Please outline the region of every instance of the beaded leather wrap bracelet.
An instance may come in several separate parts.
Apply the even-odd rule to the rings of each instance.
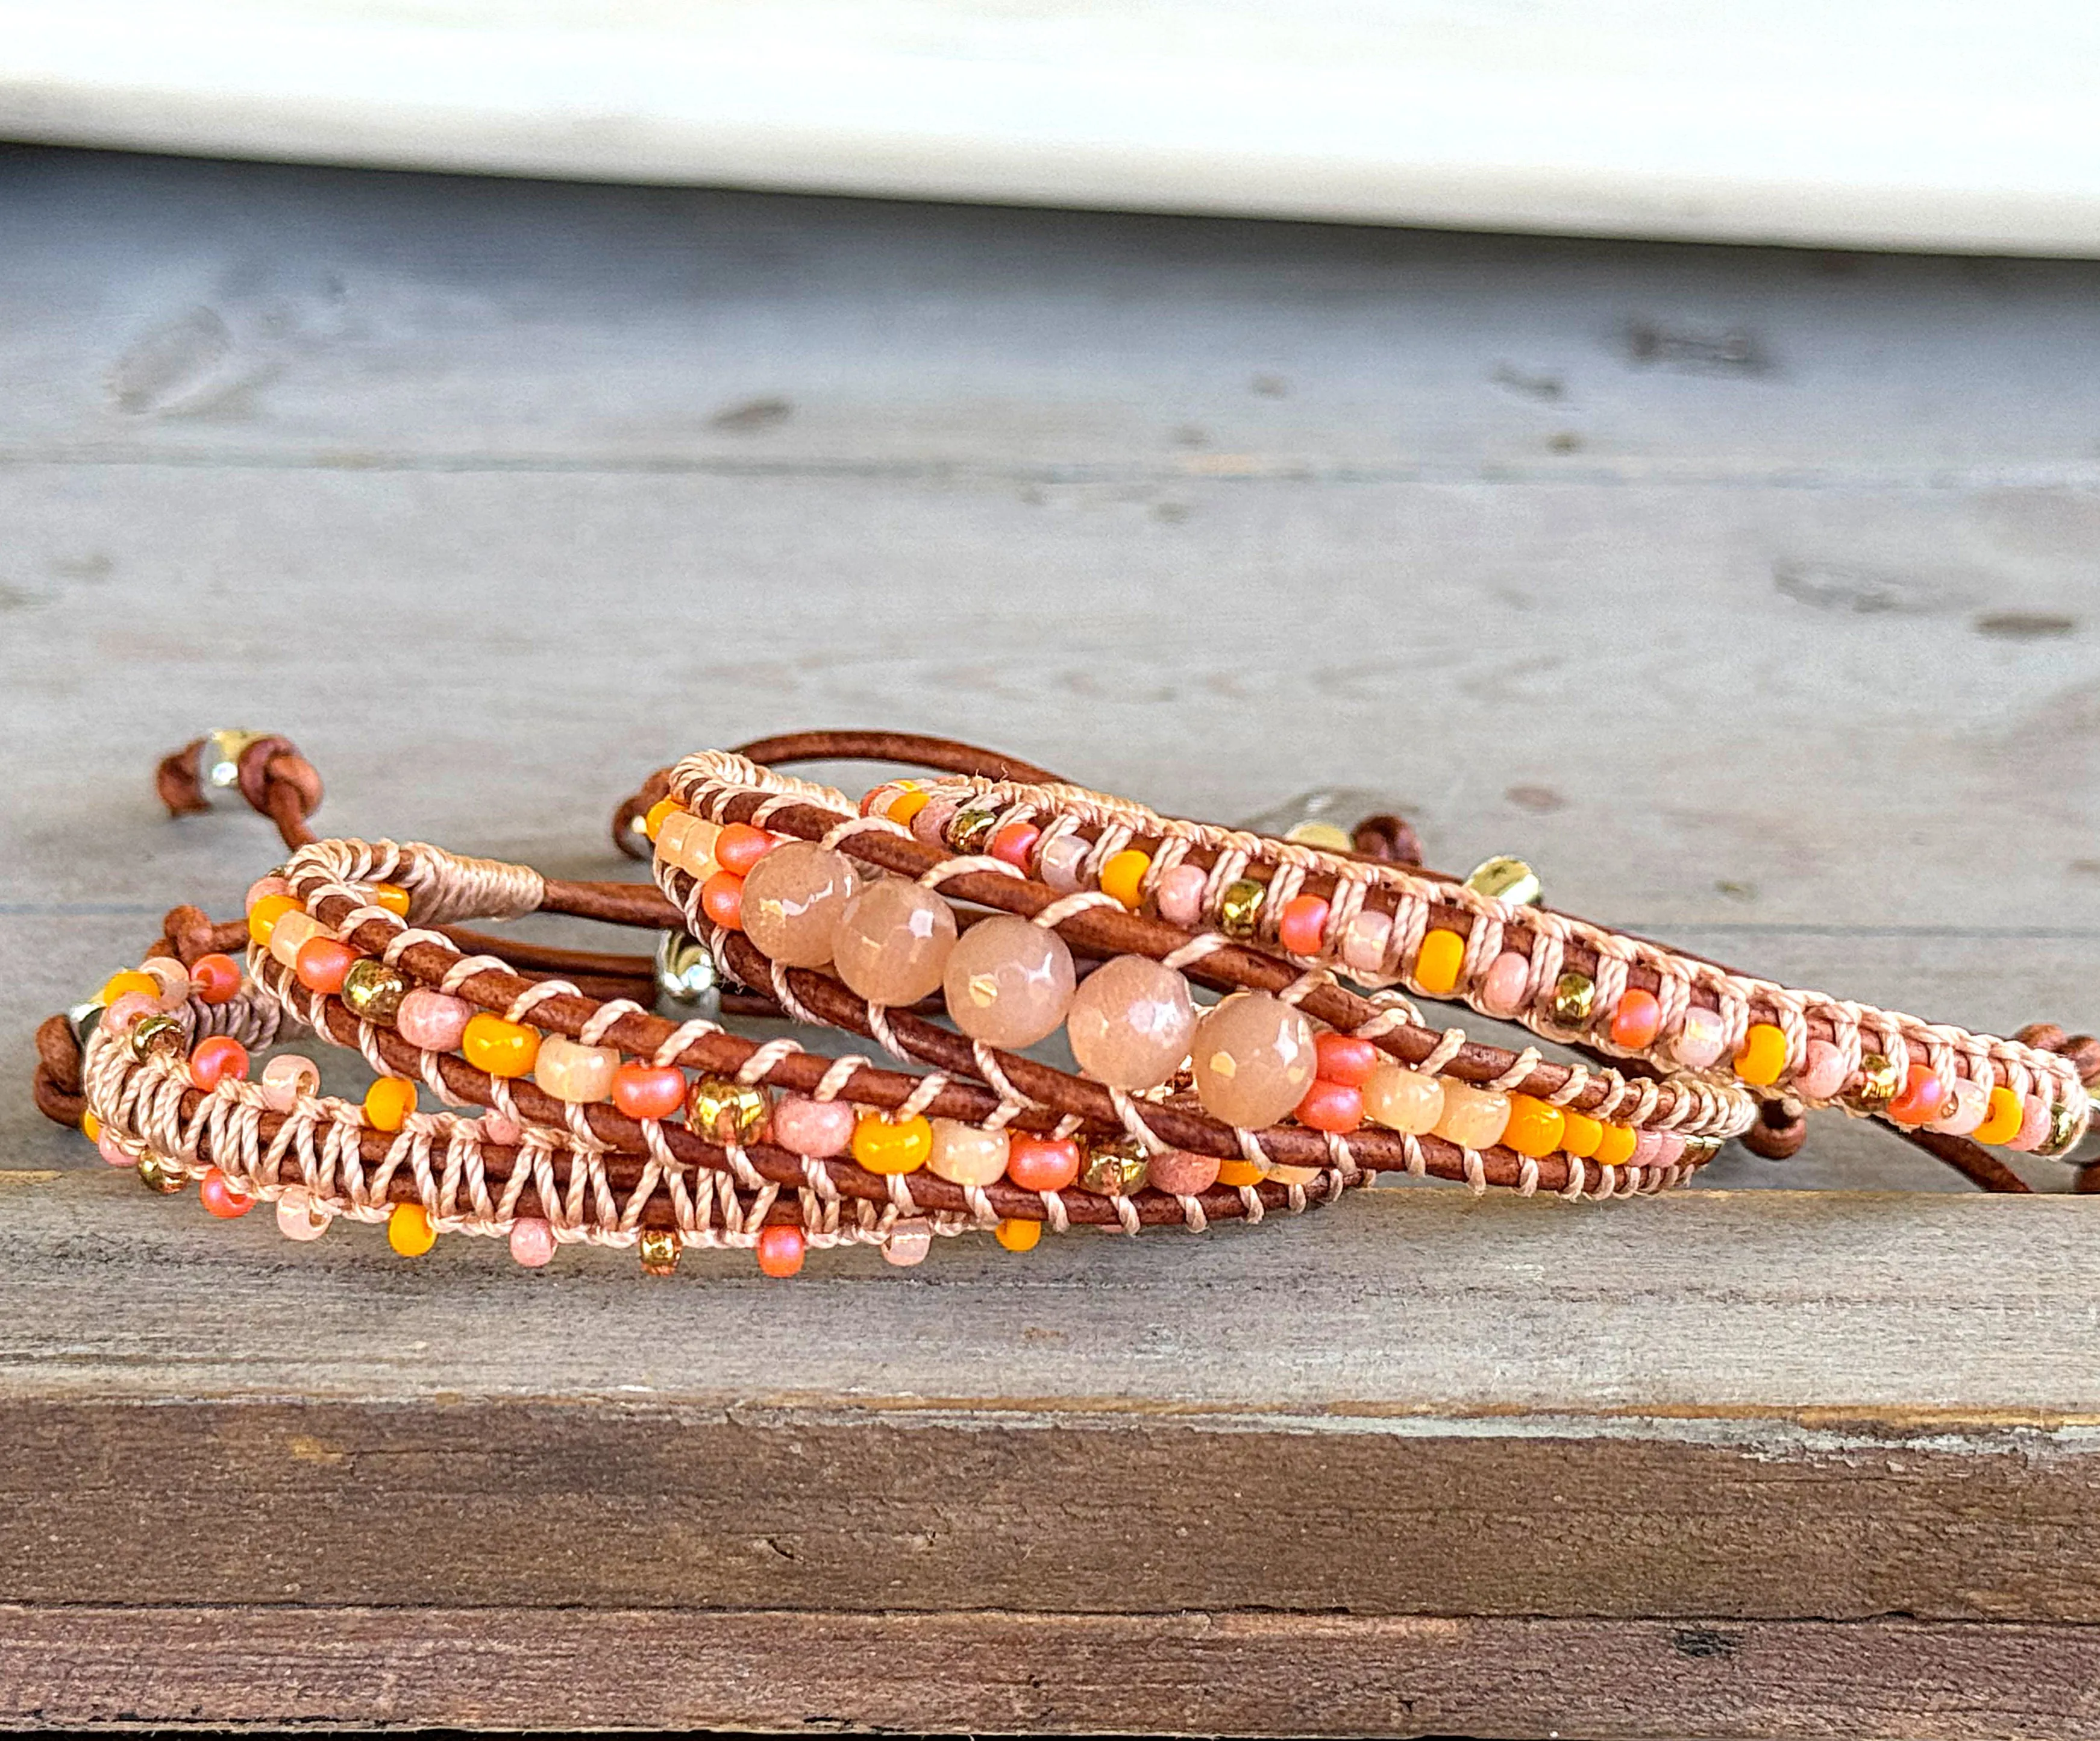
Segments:
[[[38,1102],[163,1191],[198,1182],[206,1209],[227,1217],[270,1200],[288,1236],[314,1238],[338,1217],[386,1222],[395,1249],[413,1256],[448,1231],[504,1237],[527,1266],[570,1240],[634,1246],[655,1272],[690,1244],[752,1247],[768,1274],[792,1274],[809,1245],[873,1243],[899,1264],[922,1258],[933,1237],[982,1229],[1014,1250],[1077,1225],[1128,1231],[1305,1211],[1386,1170],[1572,1199],[1641,1195],[1682,1182],[1731,1135],[1783,1149],[1805,1106],[1881,1117],[1989,1188],[2023,1188],[1988,1147],[2067,1152],[2085,1131],[2100,1045],[2044,1028],[2001,1041],[1761,981],[1539,907],[1528,871],[1502,859],[1462,884],[1411,863],[1412,833],[1394,819],[1283,839],[1174,820],[967,745],[880,733],[817,733],[688,758],[620,807],[615,838],[651,859],[656,885],[571,882],[423,845],[312,838],[319,779],[284,740],[218,733],[162,763],[161,794],[179,814],[227,790],[276,820],[291,856],[250,890],[245,921],[220,927],[182,908],[140,966],[39,1032]],[[459,925],[559,912],[660,933],[652,960],[499,943]],[[1595,1063],[1506,1051],[1426,1023],[1407,990],[1516,1021]],[[312,1058],[280,1052],[250,1080],[250,1054],[304,1035],[359,1052],[378,1078],[360,1102],[324,1094]],[[871,1041],[901,1067],[737,1034],[716,1017],[774,1015]],[[777,765],[848,758],[919,763],[937,776],[880,784],[857,802]],[[1030,1054],[1061,1031],[1076,1069]]]

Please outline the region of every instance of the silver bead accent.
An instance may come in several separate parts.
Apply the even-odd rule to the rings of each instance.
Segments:
[[[668,930],[660,934],[655,954],[655,980],[659,1005],[667,1005],[682,1019],[699,1016],[711,1019],[720,1013],[720,995],[716,964],[711,952],[686,932]]]
[[[105,1006],[97,1000],[73,1005],[65,1011],[65,1020],[83,1056],[105,1013]]]
[[[198,749],[198,781],[203,798],[216,808],[244,803],[239,784],[239,762],[245,750],[266,734],[245,729],[222,729],[208,731]]]

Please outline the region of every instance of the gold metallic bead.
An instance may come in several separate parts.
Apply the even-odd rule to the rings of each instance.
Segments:
[[[1591,1019],[1595,994],[1595,983],[1589,975],[1571,969],[1560,974],[1555,982],[1550,1005],[1555,1021],[1564,1027],[1577,1027],[1586,1026]]]
[[[1532,906],[1540,904],[1542,892],[1540,880],[1529,865],[1517,857],[1500,855],[1485,859],[1465,878],[1464,886],[1472,892],[1513,905]]]
[[[180,1161],[148,1151],[142,1156],[137,1164],[137,1172],[141,1181],[149,1189],[161,1194],[172,1194],[183,1191],[189,1182],[186,1170]]]
[[[1127,1195],[1145,1187],[1149,1176],[1149,1160],[1145,1148],[1135,1140],[1127,1138],[1089,1145],[1079,1182],[1084,1189],[1101,1195]]]
[[[1878,1052],[1862,1054],[1858,1077],[1839,1096],[1842,1104],[1855,1111],[1869,1114],[1882,1112],[1896,1096],[1903,1085],[1891,1059]]]
[[[364,1020],[384,1023],[392,1022],[409,988],[408,979],[399,970],[375,957],[362,957],[353,963],[346,974],[339,994],[345,1005]]]
[[[655,956],[655,981],[658,1002],[669,1004],[685,1014],[699,1014],[711,1018],[719,1011],[717,964],[710,950],[686,932],[668,930],[660,935]]]
[[[1326,851],[1349,852],[1353,851],[1353,837],[1348,831],[1330,821],[1310,820],[1297,823],[1286,830],[1282,837],[1287,842]]]
[[[1681,1164],[1688,1167],[1703,1164],[1709,1161],[1718,1152],[1721,1144],[1718,1138],[1693,1138],[1688,1140],[1681,1158]]]
[[[135,1061],[142,1063],[156,1052],[174,1052],[183,1049],[185,1037],[183,1022],[170,1014],[157,1013],[143,1017],[134,1024],[128,1036],[129,1049]]]
[[[696,1136],[719,1143],[748,1141],[762,1128],[770,1109],[770,1100],[762,1090],[722,1076],[705,1074],[698,1079],[690,1093],[688,1105],[688,1126]]]
[[[998,811],[993,808],[973,806],[958,810],[949,824],[948,837],[953,849],[962,855],[976,855],[987,851],[998,828]]]
[[[663,1230],[647,1230],[641,1233],[638,1244],[638,1250],[642,1268],[645,1273],[654,1275],[668,1275],[676,1272],[681,1253],[681,1248],[675,1233]]]
[[[1268,892],[1268,885],[1253,878],[1241,878],[1228,885],[1220,899],[1219,926],[1227,935],[1237,938],[1251,938],[1257,933]]]
[[[2036,1152],[2049,1157],[2062,1156],[2075,1146],[2085,1133],[2089,1113],[2076,1111],[2067,1101],[2058,1100],[2051,1105],[2049,1132],[2043,1142],[2037,1147]]]

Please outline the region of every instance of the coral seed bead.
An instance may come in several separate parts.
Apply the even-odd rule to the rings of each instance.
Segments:
[[[402,1129],[408,1116],[416,1110],[417,1095],[413,1085],[403,1079],[383,1076],[373,1082],[366,1092],[363,1103],[365,1121],[369,1127],[381,1131],[396,1132]]]
[[[683,1071],[673,1066],[655,1066],[629,1061],[621,1063],[612,1076],[610,1097],[617,1111],[635,1120],[661,1120],[676,1115],[684,1102],[688,1084]]]
[[[1127,848],[1111,855],[1103,866],[1099,878],[1100,889],[1127,909],[1136,912],[1143,903],[1143,882],[1153,863],[1149,855],[1136,848]]]
[[[743,886],[743,878],[726,871],[717,871],[702,884],[701,907],[709,921],[722,930],[740,930]]]
[[[1985,1120],[1971,1133],[1973,1140],[1979,1143],[1996,1146],[2006,1144],[2019,1133],[2025,1111],[2021,1097],[2005,1086],[1997,1085],[1990,1089]]]
[[[239,992],[241,974],[239,966],[226,954],[214,952],[200,957],[189,969],[192,990],[201,1001],[216,1006],[231,1001]]]
[[[993,837],[990,855],[1025,872],[1028,868],[1031,855],[1041,833],[1040,829],[1031,824],[1014,821],[1000,828]]]
[[[744,876],[779,842],[775,836],[746,824],[730,824],[724,827],[714,842],[713,857],[721,870],[739,877]]]
[[[142,995],[157,1004],[161,991],[161,984],[154,977],[142,970],[126,970],[114,974],[105,983],[99,994],[99,1001],[106,1007],[126,993]]]
[[[1928,1067],[1921,1064],[1910,1065],[1904,1089],[1891,1100],[1886,1110],[1890,1120],[1899,1124],[1913,1126],[1926,1124],[1939,1114],[1945,1090],[1940,1078]]]
[[[1508,1120],[1501,1139],[1504,1146],[1521,1155],[1538,1159],[1555,1151],[1560,1147],[1567,1124],[1563,1110],[1529,1095],[1511,1094]]]
[[[1295,1116],[1299,1123],[1312,1129],[1335,1133],[1347,1133],[1358,1129],[1363,1122],[1363,1093],[1360,1088],[1345,1084],[1317,1079],[1297,1106]]]
[[[233,1220],[246,1214],[254,1207],[254,1199],[236,1191],[218,1168],[208,1168],[200,1184],[200,1200],[207,1212],[217,1218]]]
[[[1466,949],[1466,940],[1457,933],[1446,930],[1436,929],[1427,931],[1418,952],[1414,975],[1415,983],[1427,996],[1442,996],[1455,988]]]
[[[1311,895],[1298,895],[1285,904],[1278,919],[1277,938],[1285,950],[1295,955],[1310,956],[1321,952],[1330,909],[1328,902]]]
[[[350,969],[358,958],[355,951],[335,939],[318,935],[308,939],[299,948],[294,963],[294,972],[300,983],[308,989],[324,995],[339,992]]]
[[[249,1058],[245,1048],[229,1036],[218,1036],[204,1040],[192,1052],[189,1060],[189,1074],[196,1088],[209,1092],[224,1080],[245,1079],[249,1073]]]
[[[1754,1023],[1749,1027],[1734,1062],[1736,1074],[1743,1080],[1755,1085],[1769,1085],[1778,1080],[1786,1064],[1786,1048],[1784,1032],[1772,1023]]]
[[[1317,1075],[1322,1080],[1360,1088],[1368,1080],[1379,1061],[1379,1052],[1371,1041],[1333,1032],[1321,1032],[1316,1038]]]
[[[298,902],[288,894],[273,894],[260,896],[249,910],[247,920],[249,938],[258,946],[267,948],[278,920],[285,913],[300,909]]]
[[[1637,988],[1627,989],[1613,1014],[1609,1032],[1612,1045],[1629,1053],[1643,1051],[1652,1043],[1660,1027],[1661,1004],[1652,993]]]
[[[1078,1178],[1083,1160],[1077,1142],[1017,1133],[1010,1139],[1006,1169],[1008,1176],[1018,1187],[1036,1192],[1062,1191],[1072,1186]]]
[[[931,1123],[923,1114],[898,1120],[876,1113],[862,1115],[856,1122],[852,1143],[853,1159],[867,1171],[882,1175],[905,1175],[922,1167],[930,1155],[933,1141]]]
[[[806,1246],[805,1236],[801,1228],[785,1224],[765,1226],[760,1233],[756,1246],[756,1257],[761,1272],[770,1278],[786,1279],[796,1275],[803,1267]]]
[[[514,1079],[529,1074],[536,1063],[540,1036],[536,1030],[483,1011],[470,1017],[460,1036],[460,1048],[467,1062],[492,1076]]]
[[[437,1233],[426,1211],[421,1204],[404,1203],[395,1205],[388,1217],[387,1230],[388,1242],[395,1253],[404,1257],[417,1257],[428,1253],[435,1243]]]
[[[995,1231],[995,1237],[1004,1248],[1018,1253],[1030,1251],[1039,1243],[1042,1233],[1042,1222],[1017,1217],[1001,1220]]]
[[[651,804],[643,815],[643,829],[646,835],[652,842],[655,840],[664,819],[679,809],[678,801],[667,795]]]

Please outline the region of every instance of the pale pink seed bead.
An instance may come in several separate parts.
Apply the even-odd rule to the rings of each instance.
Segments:
[[[880,1249],[885,1262],[899,1268],[914,1266],[923,1262],[929,1252],[933,1237],[930,1224],[924,1218],[914,1217],[899,1220],[893,1225]]]
[[[926,1168],[937,1177],[964,1186],[984,1186],[997,1182],[1006,1173],[1009,1140],[1004,1130],[987,1130],[956,1120],[938,1118],[932,1122],[933,1142]]]
[[[100,1025],[104,1031],[118,1036],[127,1035],[138,1021],[148,1015],[161,1013],[159,999],[141,992],[128,992],[121,994],[106,1010]]]
[[[136,1157],[126,1151],[113,1133],[105,1129],[96,1138],[96,1146],[99,1152],[106,1163],[113,1167],[130,1167],[135,1164]]]
[[[773,1140],[792,1152],[819,1160],[842,1154],[849,1147],[857,1117],[852,1105],[842,1100],[823,1102],[804,1095],[787,1094],[776,1104],[772,1111]]]
[[[1688,1009],[1680,1029],[1671,1045],[1673,1057],[1685,1068],[1701,1069],[1710,1067],[1720,1058],[1723,1048],[1723,1026],[1719,1013],[1695,1005]]]
[[[328,1231],[332,1217],[315,1212],[307,1188],[295,1186],[287,1188],[278,1199],[276,1209],[276,1224],[281,1235],[293,1240],[303,1242],[318,1239]]]
[[[2048,1138],[2050,1120],[2048,1103],[2039,1097],[2030,1095],[2025,1098],[2021,1129],[2007,1146],[2015,1151],[2029,1151],[2039,1147]]]
[[[1123,955],[1102,964],[1079,986],[1066,1015],[1066,1036],[1075,1060],[1083,1072],[1105,1086],[1127,1090],[1149,1089],[1168,1080],[1188,1058],[1196,1019],[1187,983],[1180,972],[1146,957]]]
[[[1215,1186],[1222,1164],[1218,1158],[1183,1151],[1173,1151],[1151,1157],[1147,1172],[1149,1184],[1174,1196],[1196,1195]]]
[[[423,1050],[443,1052],[456,1049],[474,1010],[465,1001],[426,988],[417,988],[406,993],[395,1015],[395,1029],[401,1038]]]
[[[1197,926],[1202,919],[1202,900],[1208,878],[1207,873],[1195,865],[1181,863],[1160,875],[1155,882],[1154,897],[1159,916],[1167,922],[1187,930]]]
[[[1661,1133],[1658,1162],[1663,1165],[1673,1165],[1681,1160],[1687,1147],[1687,1140],[1682,1134],[1674,1132]]]
[[[1938,1133],[1956,1135],[1968,1135],[1982,1124],[1988,1111],[1988,1094],[1984,1086],[1963,1077],[1955,1081],[1952,1100],[1948,1111],[1929,1122],[1926,1128]]]
[[[1344,965],[1359,974],[1383,973],[1393,924],[1390,915],[1366,909],[1358,912],[1344,929],[1339,952]]]
[[[475,1130],[483,1142],[502,1147],[514,1147],[522,1140],[522,1128],[514,1120],[492,1110],[484,1111],[476,1122]]]
[[[268,895],[291,895],[292,890],[287,880],[279,876],[267,876],[254,882],[245,892],[244,912],[251,912],[259,901]]]
[[[584,1045],[560,1036],[549,1035],[542,1041],[536,1054],[533,1075],[536,1084],[553,1098],[571,1104],[591,1104],[607,1099],[621,1058],[616,1049]]]
[[[299,948],[312,938],[323,934],[323,928],[309,913],[294,908],[282,913],[272,927],[268,949],[271,955],[288,969],[294,966]]]
[[[944,845],[946,828],[959,806],[951,800],[933,799],[921,808],[909,826],[913,837],[926,845],[939,847]]]
[[[527,1217],[515,1220],[508,1236],[510,1255],[522,1267],[536,1268],[547,1266],[554,1254],[556,1243],[551,1224],[540,1217]]]
[[[1081,869],[1088,849],[1085,842],[1072,834],[1057,836],[1043,846],[1039,852],[1039,879],[1061,893],[1075,892],[1079,885]]]
[[[1635,1148],[1630,1159],[1632,1164],[1646,1167],[1662,1164],[1665,1143],[1662,1133],[1650,1130],[1642,1130],[1637,1133]]]
[[[1504,951],[1493,960],[1483,979],[1477,996],[1483,1012],[1498,1018],[1509,1018],[1519,1013],[1526,1003],[1530,977],[1530,962],[1521,952]]]
[[[179,961],[165,957],[154,957],[142,962],[140,970],[155,979],[161,988],[157,1007],[164,1013],[181,1007],[188,999],[191,988],[189,974]]]
[[[320,1085],[320,1072],[312,1059],[297,1054],[281,1054],[267,1061],[258,1081],[267,1107],[279,1113],[290,1113],[298,1098],[318,1094]]]
[[[1843,1087],[1847,1074],[1843,1054],[1837,1045],[1820,1040],[1811,1040],[1807,1045],[1802,1068],[1794,1080],[1794,1088],[1805,1098],[1811,1101],[1829,1101],[1835,1098]]]

